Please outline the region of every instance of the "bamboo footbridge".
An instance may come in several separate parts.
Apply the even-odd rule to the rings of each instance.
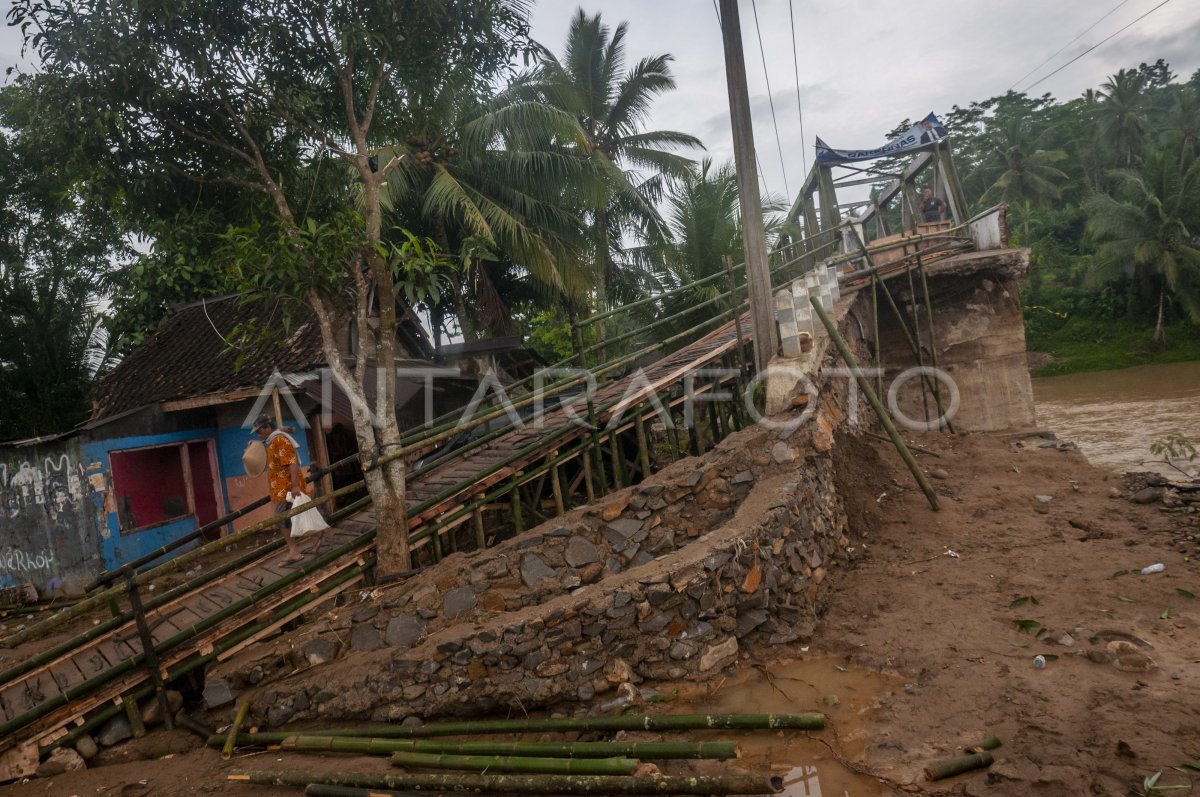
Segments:
[[[407,509],[414,559],[433,563],[450,551],[489,545],[493,537],[522,532],[527,519],[538,523],[649,476],[660,451],[651,451],[651,427],[664,411],[674,417],[693,394],[711,390],[744,391],[753,371],[746,347],[753,341],[744,288],[727,258],[724,271],[573,324],[574,356],[554,366],[586,367],[601,383],[591,395],[580,395],[583,379],[568,377],[549,385],[543,393],[571,399],[565,408],[555,402],[537,423],[526,423],[502,408],[464,423],[457,417],[407,436],[401,455],[410,463]],[[371,582],[376,521],[366,498],[333,513],[320,549],[295,566],[285,566],[279,538],[166,589],[146,589],[148,582],[269,525],[274,518],[140,573],[137,568],[165,554],[165,550],[106,575],[92,586],[105,587],[62,614],[0,641],[9,647],[66,625],[68,618],[85,627],[69,638],[0,672],[0,781],[32,773],[41,757],[124,711],[136,728],[141,722],[138,703],[152,697],[165,703],[165,686],[189,673],[229,658],[330,598]],[[866,244],[862,231],[837,218],[836,209],[813,235],[785,243],[774,256],[771,279],[777,289],[816,267],[834,266],[887,292],[888,276],[911,274],[928,262],[971,249],[966,221]],[[663,425],[667,457],[695,454],[749,422],[741,401],[705,404],[707,435]],[[437,446],[472,426],[483,434],[463,447],[440,453]],[[534,402],[533,391],[512,397],[514,406],[526,407]],[[585,347],[582,332],[598,326],[598,342]],[[849,229],[859,235],[859,245],[842,254]],[[113,617],[85,621],[107,607]],[[122,611],[116,599],[127,595],[130,608]],[[345,488],[315,499],[329,502]],[[920,170],[909,168],[904,175],[910,182]],[[811,191],[800,198],[812,203]]]

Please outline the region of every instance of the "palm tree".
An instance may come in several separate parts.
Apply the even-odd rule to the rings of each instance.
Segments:
[[[1148,126],[1143,112],[1142,103],[1143,78],[1137,71],[1122,69],[1101,85],[1103,100],[1100,105],[1100,135],[1102,140],[1114,148],[1123,161],[1126,168],[1132,167],[1143,150],[1148,131]]]
[[[1169,150],[1178,152],[1180,168],[1185,168],[1195,157],[1200,146],[1200,104],[1195,91],[1188,87],[1176,87],[1173,104],[1164,116],[1161,137],[1163,146]]]
[[[461,288],[430,309],[436,337],[448,312],[457,316],[463,336],[471,341],[486,331],[497,335],[509,331],[511,304],[532,294],[582,296],[591,288],[590,275],[578,265],[586,242],[582,234],[584,218],[574,209],[607,196],[605,173],[596,164],[564,150],[563,142],[582,145],[583,133],[573,117],[541,102],[502,92],[481,105],[470,101],[450,106],[399,145],[389,148],[406,156],[383,190],[386,206],[395,224],[430,237],[461,264]]]
[[[661,230],[662,221],[655,207],[667,179],[687,176],[694,162],[671,150],[702,148],[700,141],[689,134],[668,130],[646,131],[642,129],[654,98],[676,87],[669,65],[673,57],[667,54],[645,57],[625,72],[627,23],[623,22],[611,31],[598,14],[591,18],[580,8],[572,19],[562,59],[545,50],[540,65],[513,88],[525,96],[537,98],[575,118],[585,134],[576,151],[607,166],[611,172],[610,191],[605,201],[590,208],[592,254],[599,304],[605,307],[623,283],[627,286],[630,276],[619,261],[627,238]]]
[[[1105,194],[1092,195],[1085,204],[1088,234],[1099,244],[1094,268],[1090,276],[1092,281],[1109,281],[1123,276],[1131,280],[1131,289],[1149,284],[1159,289],[1158,312],[1154,341],[1163,341],[1164,304],[1167,291],[1172,292],[1193,321],[1200,323],[1200,245],[1192,231],[1200,215],[1200,160],[1184,171],[1172,155],[1161,150],[1146,153],[1139,170],[1118,170],[1112,173],[1118,181],[1118,198]]]
[[[984,196],[984,201],[999,201],[1022,204],[1024,208],[1023,245],[1030,245],[1030,216],[1034,206],[1042,207],[1060,196],[1059,185],[1067,180],[1068,176],[1053,164],[1064,160],[1068,156],[1061,150],[1039,149],[1028,133],[1026,123],[1018,118],[1007,123],[1002,140],[992,153],[993,168],[1001,171]]]
[[[730,256],[736,263],[743,259],[743,241],[736,171],[731,163],[716,166],[706,157],[698,166],[670,185],[667,191],[669,206],[665,220],[666,235],[632,251],[644,270],[654,275],[657,288],[667,290],[683,286],[724,271],[724,259]],[[653,309],[655,318],[676,315],[725,291],[727,282],[718,279],[667,299]],[[787,208],[783,202],[769,196],[761,199],[769,235],[778,230],[779,214]],[[688,316],[674,326],[688,328],[699,322],[700,318]],[[734,273],[739,284],[743,282],[744,271],[739,266]],[[716,310],[711,307],[697,313],[713,314]]]

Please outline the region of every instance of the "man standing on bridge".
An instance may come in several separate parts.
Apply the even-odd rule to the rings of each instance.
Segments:
[[[926,222],[933,222],[942,221],[946,208],[945,202],[941,198],[934,196],[932,188],[924,188],[924,196],[921,206],[922,219]]]
[[[266,442],[267,456],[267,468],[270,497],[275,513],[279,514],[291,509],[288,495],[301,495],[302,483],[298,454],[299,444],[287,433],[278,429],[275,421],[270,416],[263,414],[254,421],[254,431]],[[295,539],[291,534],[291,519],[285,519],[280,526],[288,549],[288,555],[284,560],[284,564],[294,564],[302,559],[303,555]]]

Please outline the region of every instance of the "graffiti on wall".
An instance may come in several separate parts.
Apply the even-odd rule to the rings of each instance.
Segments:
[[[0,451],[0,587],[34,586],[42,595],[73,588],[99,570],[98,535],[107,533],[107,524],[103,522],[107,491],[106,478],[99,463],[83,463],[77,443],[64,441],[46,446],[24,447]]]

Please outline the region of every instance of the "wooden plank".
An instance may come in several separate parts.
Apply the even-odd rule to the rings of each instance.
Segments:
[[[1,752],[0,755],[0,782],[7,782],[31,776],[36,773],[39,763],[39,753],[36,743],[25,743]]]

